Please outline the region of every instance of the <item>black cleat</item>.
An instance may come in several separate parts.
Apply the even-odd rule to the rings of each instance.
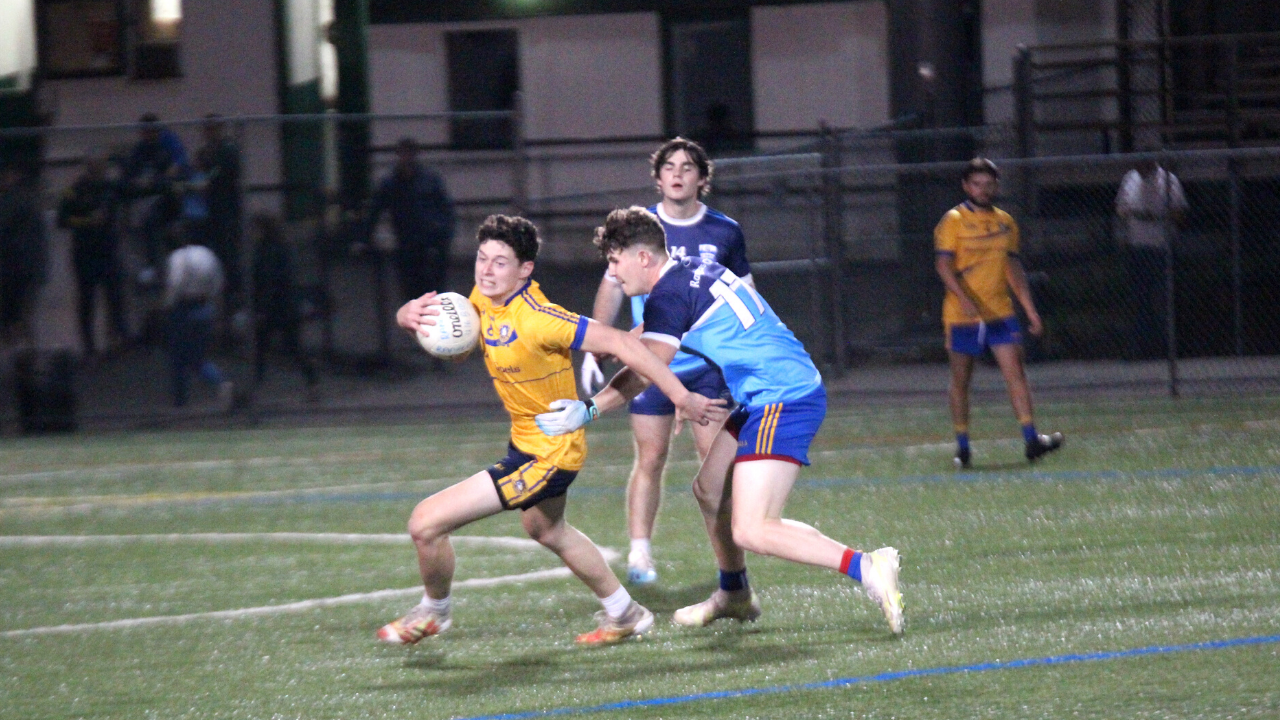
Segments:
[[[1025,456],[1029,462],[1033,462],[1042,456],[1061,448],[1065,438],[1061,432],[1055,432],[1047,435],[1038,435],[1035,441],[1026,443],[1025,450]]]
[[[969,448],[957,448],[953,461],[954,465],[957,470],[967,469],[971,469],[971,452]]]

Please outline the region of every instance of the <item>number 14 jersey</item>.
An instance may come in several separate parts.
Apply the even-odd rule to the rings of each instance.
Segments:
[[[748,407],[802,398],[822,386],[821,376],[804,347],[753,288],[725,267],[693,256],[667,262],[644,304],[645,330],[642,337],[656,339],[703,358],[720,369],[734,399]]]

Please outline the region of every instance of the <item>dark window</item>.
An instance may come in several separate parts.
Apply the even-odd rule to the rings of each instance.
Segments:
[[[48,78],[64,78],[123,74],[125,70],[123,8],[120,0],[43,0],[38,6],[38,50],[41,75]]]
[[[136,79],[157,79],[182,77],[179,54],[182,22],[182,9],[181,0],[138,0],[134,4],[133,26],[135,39],[133,74]]]
[[[723,19],[672,19],[667,24],[668,66],[668,119],[670,132],[697,140],[712,154],[751,147],[754,127],[750,48],[750,24],[746,16]]]
[[[519,89],[518,46],[517,32],[513,30],[451,32],[446,35],[449,75],[449,109],[454,112],[473,111],[512,111],[515,107],[515,94]],[[491,118],[456,118],[451,120],[451,138],[453,147],[461,149],[500,149],[513,147],[513,123],[509,117]]]

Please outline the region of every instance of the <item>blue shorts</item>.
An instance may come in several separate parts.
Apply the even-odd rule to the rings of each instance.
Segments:
[[[696,369],[677,375],[686,389],[712,399],[722,398],[728,400],[732,397],[718,369],[709,365],[704,365]],[[675,406],[656,385],[651,385],[630,401],[629,409],[632,414],[658,416],[675,415]]]
[[[798,399],[752,407],[740,406],[727,419],[724,427],[739,441],[735,462],[769,459],[781,460],[804,466],[811,464],[806,453],[824,418],[827,406],[825,388],[820,388]]]
[[[947,327],[947,349],[957,353],[974,356],[982,355],[986,348],[998,345],[1022,344],[1021,328],[1016,315],[992,321],[969,324],[952,324]]]

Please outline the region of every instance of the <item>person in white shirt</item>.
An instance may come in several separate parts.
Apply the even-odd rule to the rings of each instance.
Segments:
[[[1165,332],[1168,306],[1167,277],[1171,239],[1188,206],[1182,186],[1175,174],[1159,166],[1154,160],[1144,160],[1124,176],[1116,200],[1116,212],[1125,223],[1125,262],[1130,285],[1136,300],[1133,334],[1133,353],[1135,358],[1161,357],[1166,351]]]
[[[193,370],[204,381],[217,389],[218,401],[222,410],[230,410],[234,385],[206,355],[213,336],[213,322],[223,283],[222,267],[215,254],[207,247],[189,244],[172,252],[167,260],[165,282],[165,305],[167,313],[166,341],[171,363],[171,380],[175,407],[185,406],[189,399],[189,375]]]

